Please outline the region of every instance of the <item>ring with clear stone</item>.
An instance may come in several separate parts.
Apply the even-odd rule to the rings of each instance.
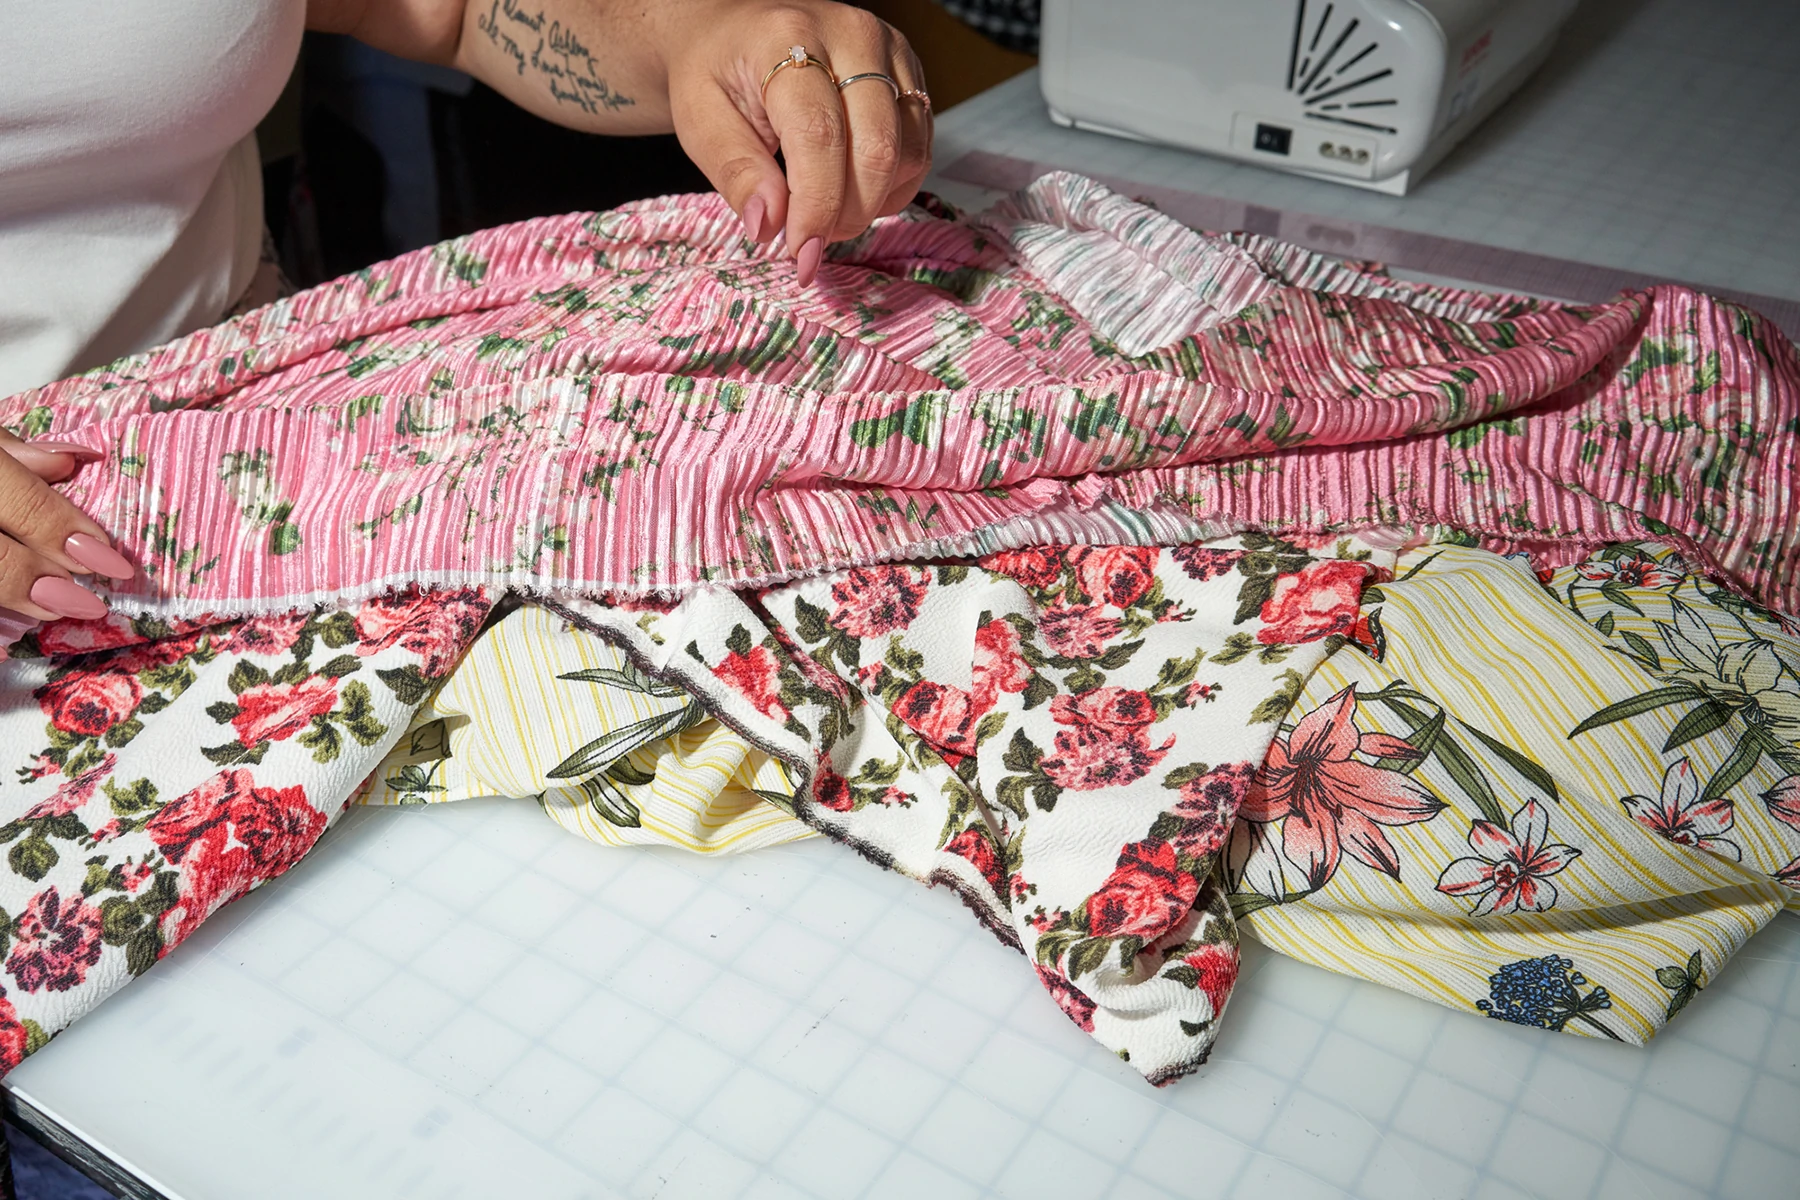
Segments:
[[[770,82],[780,70],[790,67],[816,67],[824,71],[835,85],[837,80],[827,63],[809,53],[804,46],[797,44],[789,47],[787,56],[778,62],[766,73],[761,82],[760,89],[761,94],[765,95]]]

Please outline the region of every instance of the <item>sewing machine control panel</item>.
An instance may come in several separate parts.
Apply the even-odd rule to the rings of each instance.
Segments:
[[[1309,127],[1296,127],[1291,123],[1239,112],[1235,117],[1232,132],[1233,148],[1253,152],[1256,158],[1274,159],[1291,168],[1367,179],[1373,177],[1377,145],[1374,138],[1335,131],[1323,131]]]

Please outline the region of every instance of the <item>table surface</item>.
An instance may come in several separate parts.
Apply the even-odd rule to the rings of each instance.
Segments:
[[[944,195],[962,200],[962,190],[942,179],[967,153],[984,152],[1247,203],[1275,213],[1340,218],[1695,284],[1800,300],[1800,6],[1791,0],[1584,0],[1543,68],[1403,198],[1209,157],[1056,126],[1044,114],[1035,71],[1017,77],[943,115],[934,151]],[[1305,241],[1305,221],[1278,225],[1288,239]]]
[[[1253,947],[1211,1063],[1197,1076],[1157,1091],[1071,1026],[1043,996],[1022,960],[976,926],[953,896],[874,869],[843,848],[815,841],[727,860],[594,846],[560,831],[525,801],[354,811],[288,876],[223,911],[165,961],[12,1073],[3,1086],[156,1193],[188,1200],[297,1197],[966,1197],[1597,1198],[1779,1197],[1800,1194],[1800,919],[1786,915],[1748,944],[1665,1035],[1644,1050],[1513,1027],[1292,962]],[[957,161],[979,151],[1258,206],[1282,222],[1309,214],[1800,300],[1800,162],[1781,114],[1800,113],[1800,24],[1789,1],[1589,3],[1548,65],[1511,104],[1403,200],[1052,127],[1027,75],[941,116],[937,188],[956,199],[981,198]]]

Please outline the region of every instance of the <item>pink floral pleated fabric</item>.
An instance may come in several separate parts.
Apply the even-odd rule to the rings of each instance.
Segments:
[[[514,588],[545,594],[757,585],[872,561],[1056,539],[1057,522],[1111,503],[1144,515],[1147,542],[1261,529],[1318,534],[1380,528],[1461,532],[1493,550],[1537,549],[1567,562],[1604,543],[1658,537],[1780,609],[1800,608],[1793,465],[1800,456],[1800,366],[1791,342],[1755,314],[1688,289],[1659,286],[1586,308],[1406,284],[1257,236],[1205,236],[1083,179],[1052,175],[980,218],[916,207],[833,249],[816,287],[797,289],[791,265],[750,242],[716,196],[671,197],[601,214],[525,222],[406,256],[90,374],[0,402],[0,424],[87,444],[108,455],[66,488],[144,564],[143,579],[114,597],[121,609],[165,616],[265,612],[368,596],[405,582]]]

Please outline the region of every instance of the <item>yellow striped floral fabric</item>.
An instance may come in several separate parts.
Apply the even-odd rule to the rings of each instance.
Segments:
[[[435,696],[422,707],[405,737],[362,788],[357,802],[376,805],[435,802],[492,796],[536,798],[553,821],[601,844],[670,844],[699,853],[740,852],[814,835],[779,805],[790,805],[794,785],[782,763],[696,708],[686,694],[643,678],[612,643],[569,626],[543,608],[526,605],[509,614],[479,638]]]
[[[1226,864],[1243,926],[1268,945],[1305,961],[1514,1022],[1641,1043],[1680,1010],[1747,938],[1797,898],[1800,837],[1795,756],[1800,753],[1800,643],[1778,618],[1745,605],[1659,547],[1616,547],[1588,562],[1539,576],[1524,559],[1436,545],[1403,556],[1396,580],[1369,591],[1362,636],[1382,657],[1346,650],[1330,657],[1305,685],[1233,834]]]

